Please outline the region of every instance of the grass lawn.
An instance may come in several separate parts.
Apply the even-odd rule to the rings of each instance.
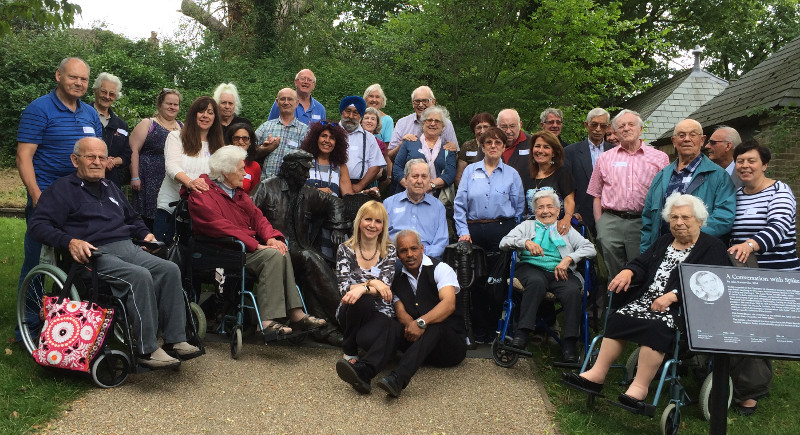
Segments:
[[[552,363],[560,358],[560,348],[543,346],[534,348],[533,360],[551,401],[556,411],[556,421],[563,434],[626,434],[635,435],[660,433],[660,418],[668,399],[664,390],[654,419],[632,414],[608,403],[603,399],[596,399],[593,410],[587,408],[586,395],[570,389],[560,383],[562,369],[552,367]],[[800,434],[800,422],[796,410],[800,402],[800,361],[773,361],[774,374],[770,398],[760,399],[757,413],[750,417],[743,417],[730,410],[728,416],[727,433],[732,434]],[[709,423],[703,419],[698,403],[681,407],[681,425],[680,434],[706,434],[709,430]],[[613,369],[606,380],[604,392],[609,399],[616,400],[617,395],[627,388],[618,384],[622,381],[622,369]],[[696,400],[700,385],[690,373],[680,379],[687,389],[692,400]],[[619,362],[624,364],[634,345],[630,345]],[[648,398],[651,402],[658,382],[653,382]]]
[[[13,335],[13,331],[16,324],[16,314],[17,284],[23,256],[23,237],[25,226],[24,219],[0,218],[0,335],[4,340],[4,350],[0,359],[0,433],[5,434],[27,433],[46,426],[48,420],[59,415],[65,404],[78,397],[82,392],[92,388],[91,380],[73,376],[65,376],[40,368],[19,344],[7,342]]]

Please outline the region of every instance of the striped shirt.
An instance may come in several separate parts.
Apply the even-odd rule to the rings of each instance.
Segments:
[[[759,250],[756,254],[760,268],[789,270],[800,270],[800,261],[797,256],[796,249],[796,230],[795,226],[796,210],[796,201],[790,187],[781,181],[776,182],[760,192],[752,194],[745,194],[743,188],[738,189],[736,195],[736,214],[732,230],[731,244],[737,244],[742,243],[751,238],[757,242]]]
[[[632,153],[619,146],[605,152],[598,157],[587,191],[589,195],[600,198],[602,208],[625,212],[641,213],[648,190],[654,177],[658,172],[669,164],[669,158],[665,153],[643,143],[638,150]]]
[[[20,120],[17,137],[18,142],[37,144],[37,148],[33,158],[33,166],[38,187],[43,190],[57,179],[75,172],[75,168],[70,159],[75,143],[80,139],[86,137],[95,137],[102,138],[102,125],[96,111],[93,107],[79,100],[75,111],[70,110],[58,98],[55,90],[50,93],[38,98],[29,104],[22,113]]]

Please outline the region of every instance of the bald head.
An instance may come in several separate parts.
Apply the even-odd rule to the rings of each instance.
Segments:
[[[499,112],[497,118],[497,126],[506,134],[506,146],[512,146],[518,139],[521,129],[521,120],[518,112],[514,109],[508,108],[510,109],[504,109]]]
[[[308,98],[311,92],[315,89],[316,83],[316,78],[313,72],[309,69],[302,69],[297,73],[294,81],[297,92],[299,97]]]
[[[693,119],[684,119],[675,126],[672,141],[678,155],[679,161],[679,166],[689,164],[700,154],[702,145],[705,141],[701,124]]]
[[[298,93],[294,90],[290,88],[282,88],[277,95],[276,100],[281,116],[288,119],[294,116],[295,110],[298,105]]]

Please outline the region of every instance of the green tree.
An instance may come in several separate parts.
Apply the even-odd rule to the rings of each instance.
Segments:
[[[33,24],[41,26],[58,28],[67,27],[73,23],[75,13],[81,14],[81,8],[76,4],[71,3],[65,0],[3,0],[0,10],[0,37],[11,33],[12,27],[28,24]]]

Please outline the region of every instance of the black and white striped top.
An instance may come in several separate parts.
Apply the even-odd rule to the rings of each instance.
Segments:
[[[751,238],[757,242],[760,248],[756,255],[760,268],[791,270],[800,270],[800,261],[797,256],[796,249],[796,200],[790,187],[781,181],[776,182],[760,192],[753,194],[745,194],[743,188],[738,189],[736,195],[736,215],[732,230],[731,244],[739,244]]]

